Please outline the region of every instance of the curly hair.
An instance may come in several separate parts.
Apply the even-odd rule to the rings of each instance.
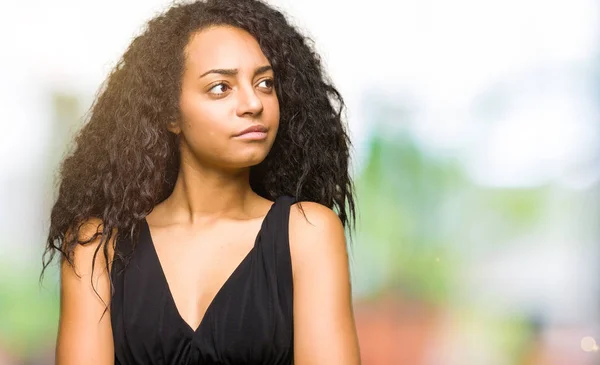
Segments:
[[[281,195],[292,195],[299,201],[316,202],[335,210],[344,226],[354,222],[355,208],[352,183],[349,172],[350,141],[343,122],[344,102],[340,94],[324,74],[319,57],[313,49],[312,42],[289,23],[281,12],[258,0],[208,0],[174,5],[165,12],[150,20],[142,33],[134,39],[107,78],[90,109],[84,125],[75,138],[73,149],[63,162],[59,171],[59,192],[51,212],[50,225],[43,262],[45,269],[57,252],[72,265],[72,255],[78,244],[86,244],[100,237],[100,244],[95,252],[94,259],[101,248],[108,259],[107,243],[114,236],[129,235],[133,240],[139,233],[139,223],[152,211],[153,207],[168,197],[173,190],[179,169],[179,152],[175,135],[167,130],[167,125],[180,117],[179,102],[185,58],[185,47],[193,35],[207,27],[223,25],[243,29],[254,37],[273,68],[276,90],[280,108],[280,126],[271,151],[261,163],[250,168],[250,186],[260,196],[272,200]],[[95,235],[82,240],[79,234],[82,225],[92,217],[102,220]],[[117,245],[114,254],[123,257]]]

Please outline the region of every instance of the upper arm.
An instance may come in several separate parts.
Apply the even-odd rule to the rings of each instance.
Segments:
[[[100,243],[100,237],[85,245],[78,244],[74,251],[72,259],[72,267],[65,259],[61,260],[60,316],[56,352],[56,365],[86,364],[97,365],[108,365],[114,363],[114,352],[110,313],[107,307],[110,303],[110,282],[106,259],[101,247],[94,260],[94,254]],[[91,219],[84,224],[79,232],[79,236],[82,240],[89,239],[96,231],[101,222],[97,219]],[[114,236],[108,245],[109,251],[109,260],[112,259]],[[94,265],[92,274],[92,261]]]
[[[306,218],[295,204],[290,211],[290,244],[294,281],[294,353],[296,365],[334,365],[338,364],[351,365],[361,363],[352,307],[351,289],[346,241],[342,224],[338,217],[332,210],[317,203],[302,202]]]

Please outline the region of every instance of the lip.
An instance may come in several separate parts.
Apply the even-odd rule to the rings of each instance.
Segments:
[[[236,134],[235,137],[247,138],[254,139],[261,139],[266,138],[268,129],[265,126],[257,124],[251,126]]]

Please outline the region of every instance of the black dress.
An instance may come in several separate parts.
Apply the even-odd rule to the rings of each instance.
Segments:
[[[115,364],[125,365],[200,364],[204,365],[221,364],[234,364],[289,365],[293,363],[293,286],[288,234],[289,211],[294,198],[283,196],[276,199],[263,221],[253,247],[217,293],[207,310],[197,329],[192,329],[179,315],[152,242],[147,222],[143,221],[138,242],[125,269],[122,261],[115,258],[111,274],[115,289],[111,304],[111,320],[114,340]],[[125,253],[132,247],[129,241],[121,238],[117,243]]]

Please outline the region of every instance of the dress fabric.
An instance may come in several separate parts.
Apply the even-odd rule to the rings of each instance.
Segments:
[[[220,289],[208,307],[197,329],[193,329],[180,316],[170,291],[151,237],[147,222],[142,220],[138,242],[134,250],[129,239],[118,239],[119,250],[129,256],[127,264],[115,255],[111,273],[114,289],[110,312],[114,341],[115,364],[120,365],[200,365],[233,364],[289,365],[293,364],[293,285],[288,233],[289,214],[294,198],[282,195],[276,199],[263,221],[252,248]]]

